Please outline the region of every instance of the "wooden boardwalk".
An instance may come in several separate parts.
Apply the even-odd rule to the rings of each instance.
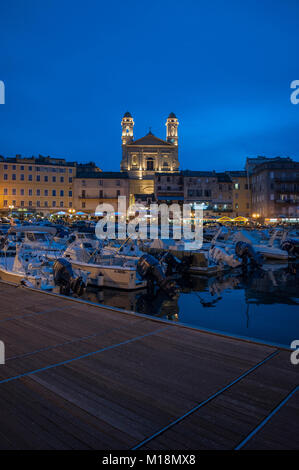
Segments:
[[[0,365],[0,449],[189,449],[299,449],[299,367],[290,364],[290,352],[272,347],[206,333],[165,322],[161,322],[140,316],[127,314],[96,306],[5,284],[0,283],[0,338],[6,345],[6,365]]]

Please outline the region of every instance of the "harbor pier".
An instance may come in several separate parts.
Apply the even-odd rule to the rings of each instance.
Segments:
[[[0,449],[99,449],[188,450],[299,449],[299,366],[293,365],[290,359],[291,351],[274,346],[207,332],[162,320],[74,299],[0,282],[0,339],[5,346],[5,364],[0,366]]]

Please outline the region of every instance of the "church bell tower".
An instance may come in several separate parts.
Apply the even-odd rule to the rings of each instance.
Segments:
[[[177,118],[175,114],[171,112],[168,117],[166,123],[166,138],[167,142],[171,143],[177,146],[178,144],[178,127],[179,123]]]
[[[126,112],[123,117],[121,122],[122,130],[122,145],[125,145],[133,141],[134,135],[133,136],[134,121],[130,113]]]

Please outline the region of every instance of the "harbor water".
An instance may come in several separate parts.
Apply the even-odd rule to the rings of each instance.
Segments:
[[[299,338],[299,265],[293,264],[278,266],[269,265],[260,270],[255,270],[251,272],[244,272],[237,270],[214,277],[207,278],[196,276],[190,276],[179,281],[177,295],[172,299],[160,290],[156,291],[154,295],[148,293],[145,289],[131,292],[108,289],[98,290],[89,288],[83,296],[86,300],[165,319],[185,324],[197,328],[258,341],[289,347],[292,341]]]

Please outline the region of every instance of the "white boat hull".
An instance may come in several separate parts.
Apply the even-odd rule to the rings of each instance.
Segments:
[[[72,264],[73,269],[86,272],[88,273],[88,278],[91,284],[99,285],[96,280],[101,276],[104,278],[104,287],[109,287],[128,290],[143,288],[146,286],[146,281],[139,281],[136,276],[136,272],[135,268],[116,266],[112,266],[92,264],[71,260],[73,259],[68,258],[68,261]]]
[[[18,285],[24,284],[28,283],[28,285],[38,289],[42,288],[41,287],[41,278],[32,276],[27,276],[21,273],[16,273],[12,271],[7,270],[1,266],[0,267],[0,279],[3,281],[12,283]]]

